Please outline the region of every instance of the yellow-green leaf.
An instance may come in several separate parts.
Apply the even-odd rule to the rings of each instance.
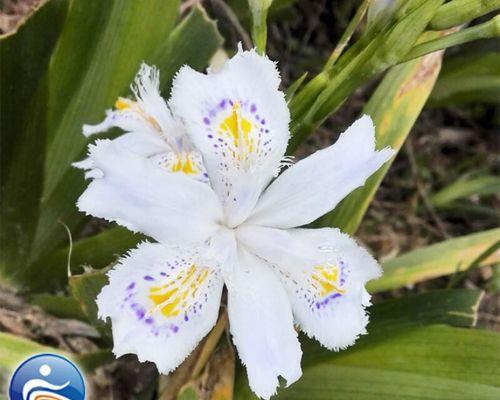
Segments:
[[[461,271],[465,269],[478,257],[500,239],[500,228],[452,239],[416,250],[415,250],[383,263],[384,273],[382,277],[368,283],[368,290],[373,293],[393,289]],[[500,261],[500,251],[496,251],[477,266],[489,265]]]

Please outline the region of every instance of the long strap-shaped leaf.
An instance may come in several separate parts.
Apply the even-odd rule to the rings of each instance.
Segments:
[[[49,86],[47,155],[45,165],[41,221],[38,226],[32,255],[32,260],[58,242],[51,233],[60,230],[56,222],[60,218],[71,227],[75,226],[64,217],[75,211],[74,200],[83,186],[83,178],[70,165],[82,155],[87,141],[81,133],[83,123],[96,123],[104,117],[104,110],[112,106],[117,96],[126,92],[141,62],[150,58],[159,44],[167,40],[178,14],[178,1],[154,0],[150,1],[116,0],[101,2],[73,0],[55,52],[52,57],[48,78]],[[59,238],[64,238],[62,231]]]
[[[376,141],[378,149],[390,146],[398,152],[419,115],[433,88],[441,67],[442,53],[438,52],[392,68],[384,78],[362,112],[369,115],[373,118],[376,128]],[[320,226],[336,226],[345,231],[352,234],[356,231],[383,178],[387,172],[391,163],[386,163],[377,173],[370,177],[362,188],[358,189],[345,198],[334,210],[319,221]]]
[[[3,188],[2,202],[4,214],[8,210],[12,223],[2,230],[2,246],[12,251],[2,253],[1,276],[25,285],[38,281],[40,287],[47,284],[61,282],[65,279],[65,256],[49,255],[67,239],[65,229],[57,221],[62,221],[75,233],[86,218],[76,210],[75,203],[85,185],[82,174],[69,165],[83,156],[87,142],[81,133],[82,123],[95,123],[104,117],[104,111],[112,105],[117,96],[129,94],[128,86],[142,61],[158,65],[162,75],[162,89],[167,96],[172,76],[180,66],[186,63],[198,69],[206,67],[209,59],[223,41],[215,25],[200,7],[194,7],[190,14],[171,32],[178,13],[178,0],[137,1],[133,0],[97,2],[72,0],[54,54],[51,48],[46,46],[32,52],[37,57],[42,51],[41,64],[51,58],[50,69],[44,76],[44,68],[38,75],[26,70],[30,85],[7,74],[11,68],[2,71],[3,90],[8,89],[18,96],[6,110],[13,121],[30,121],[30,130],[9,129],[15,139],[26,138],[25,142],[18,145],[22,150],[16,162],[15,174],[8,189]],[[13,37],[12,44],[7,49],[13,64],[23,66],[19,71],[24,71],[30,63],[27,57],[17,60],[25,51],[26,43],[37,44],[38,30],[46,31],[48,24],[57,28],[56,18],[42,15],[44,8],[26,23],[26,35],[20,36],[24,29]],[[41,107],[26,108],[26,92],[40,92],[38,81],[44,83]],[[2,138],[2,152],[9,153],[13,148]],[[108,256],[123,251],[123,245],[109,249]],[[39,123],[30,111],[36,110],[45,123]],[[52,0],[49,4],[68,5],[67,1]],[[109,243],[112,248],[117,241],[111,238]],[[55,31],[53,44],[59,31]],[[2,95],[2,101],[9,98]]]
[[[0,166],[1,205],[0,210],[0,275],[14,279],[14,275],[26,264],[35,232],[39,209],[39,199],[42,193],[43,167],[45,160],[44,150],[47,133],[47,113],[48,83],[45,77],[51,54],[62,26],[67,6],[67,1],[53,0],[43,6],[23,23],[16,32],[0,38],[1,79],[0,106],[1,143]]]
[[[315,341],[303,338],[302,343],[303,355],[303,377],[289,388],[279,390],[277,399],[328,399],[332,398],[369,400],[394,398],[403,399],[467,399],[472,398],[493,399],[500,394],[497,376],[499,372],[498,357],[500,349],[500,334],[472,329],[456,328],[473,325],[480,295],[480,291],[455,290],[426,293],[377,304],[371,308],[372,322],[368,326],[369,334],[359,339],[356,345],[347,350],[336,353],[323,348]],[[245,372],[240,370],[235,389],[235,399],[255,399],[248,389]]]
[[[76,212],[75,201],[82,192],[84,185],[81,173],[68,165],[82,155],[87,142],[80,132],[82,123],[93,123],[99,121],[104,115],[104,110],[112,105],[117,96],[121,94],[129,94],[128,86],[140,63],[144,60],[159,67],[163,89],[168,88],[174,73],[179,66],[185,63],[189,63],[195,67],[202,67],[207,64],[209,58],[221,44],[221,38],[214,23],[210,20],[200,8],[195,8],[189,16],[163,41],[156,41],[158,48],[152,49],[150,55],[137,57],[129,74],[123,79],[122,88],[89,93],[92,99],[98,99],[99,107],[89,104],[91,100],[85,101],[78,93],[78,98],[86,103],[88,108],[86,112],[75,111],[74,118],[70,121],[65,122],[66,118],[60,124],[66,124],[66,135],[61,134],[60,141],[49,150],[49,155],[57,156],[60,168],[65,170],[64,175],[48,167],[46,171],[47,176],[46,197],[43,202],[44,212],[41,216],[37,231],[36,252],[34,258],[43,252],[53,248],[54,244],[59,244],[65,237],[65,233],[53,223],[59,218],[72,228],[77,227],[83,216]],[[60,154],[56,148],[63,146],[65,142],[69,142],[73,152],[72,156]],[[50,193],[50,181],[57,175],[59,181]],[[120,61],[128,64],[132,62],[129,56],[126,60]],[[110,75],[106,78],[113,82],[116,78]],[[121,68],[121,64],[117,64],[115,68]],[[101,74],[100,70],[94,73]],[[52,170],[56,175],[52,175]]]
[[[383,263],[384,274],[380,279],[372,281],[368,284],[368,290],[373,293],[397,288],[434,278],[455,273],[467,269],[482,254],[498,242],[500,235],[500,228],[452,239],[416,250],[415,250]],[[480,262],[476,267],[498,263],[500,259],[500,252],[498,250]]]

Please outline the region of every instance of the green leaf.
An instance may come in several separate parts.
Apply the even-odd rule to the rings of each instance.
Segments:
[[[31,297],[29,302],[32,304],[38,306],[48,313],[60,318],[65,318],[76,319],[84,321],[88,321],[87,317],[83,312],[78,302],[74,298],[60,295],[39,294]]]
[[[178,1],[167,1],[156,0],[145,2],[129,0],[98,2],[77,0],[73,2],[60,38],[59,45],[53,57],[49,78],[52,83],[51,121],[44,196],[50,196],[72,161],[79,157],[86,143],[85,139],[81,134],[81,126],[85,123],[93,123],[101,120],[105,109],[112,106],[118,95],[126,92],[142,61],[147,60],[155,51],[159,43],[167,39],[177,17]],[[61,97],[61,92],[67,95]]]
[[[403,61],[407,61],[433,52],[439,50],[481,39],[497,38],[500,37],[500,14],[488,21],[478,25],[452,33],[448,35],[418,44],[405,56]]]
[[[381,278],[368,283],[367,289],[373,293],[397,288],[464,270],[480,255],[486,250],[495,244],[500,236],[500,228],[490,230],[452,239],[412,251],[383,263],[384,274]],[[488,265],[500,261],[500,252],[498,251],[481,262],[478,266]]]
[[[186,64],[197,70],[203,70],[207,65],[209,60],[223,43],[223,39],[218,30],[215,21],[210,19],[203,8],[197,4],[192,10],[188,16],[182,21],[176,27],[165,43],[159,47],[153,56],[151,62],[158,66],[161,72],[161,89],[165,97],[169,96],[170,85],[174,75],[182,65]]]
[[[145,239],[142,235],[133,233],[125,228],[117,226],[103,231],[91,237],[82,239],[73,243],[72,247],[66,247],[55,251],[49,255],[42,258],[31,266],[30,270],[24,275],[24,279],[30,282],[30,291],[34,292],[45,291],[47,290],[46,282],[36,278],[40,271],[47,268],[50,272],[51,278],[51,288],[56,289],[63,289],[68,284],[68,257],[71,251],[70,268],[72,274],[79,274],[83,272],[83,266],[90,266],[95,269],[100,269],[106,267],[128,251],[133,248],[141,241]]]
[[[45,165],[43,195],[41,207],[43,211],[38,226],[32,255],[32,262],[42,254],[54,249],[65,237],[65,231],[55,223],[59,218],[71,228],[75,228],[84,217],[76,213],[75,201],[84,186],[83,174],[71,167],[71,163],[83,156],[87,140],[81,133],[83,123],[96,123],[104,117],[104,110],[111,107],[119,95],[128,93],[128,88],[142,61],[149,61],[160,43],[167,40],[178,14],[178,1],[153,0],[149,1],[115,0],[100,2],[91,2],[84,0],[73,0],[48,71],[49,90],[48,125],[47,155]]]
[[[80,107],[71,114],[65,113],[58,130],[61,138],[53,148],[54,153],[67,142],[72,142],[65,155],[58,153],[60,169],[66,171],[64,175],[57,171],[53,160],[53,171],[57,175],[51,175],[50,168],[47,169],[48,179],[53,176],[61,179],[51,195],[49,182],[46,187],[46,196],[43,206],[45,211],[38,226],[36,248],[38,255],[64,240],[65,231],[54,224],[54,220],[61,219],[71,227],[77,227],[84,216],[76,211],[75,202],[83,190],[84,184],[81,172],[69,167],[70,163],[81,157],[87,143],[81,132],[82,123],[95,123],[103,118],[105,109],[111,107],[119,94],[129,94],[129,85],[143,60],[151,64],[157,65],[160,70],[163,91],[169,87],[174,74],[180,65],[189,63],[196,67],[205,66],[210,58],[222,41],[213,21],[209,20],[201,8],[196,7],[182,23],[163,41],[155,37],[149,40],[154,48],[150,48],[149,56],[134,38],[137,47],[133,53],[131,49],[121,49],[115,66],[121,70],[120,79],[108,65],[110,61],[101,57],[96,60],[97,65],[91,67],[85,81],[74,96],[85,102],[85,109]],[[142,32],[145,26],[157,26],[165,16],[166,11],[150,10],[153,4],[173,4],[159,0],[152,2],[131,2],[127,0],[122,4],[127,6],[123,11],[136,22],[136,29]],[[135,9],[137,4],[148,4],[148,9],[141,12],[153,13],[149,17],[152,21],[128,14],[139,12]],[[88,100],[79,92],[93,91]],[[120,36],[120,32],[110,28],[112,37]],[[100,84],[95,82],[94,75],[99,76]],[[66,121],[68,115],[73,115],[72,121]],[[113,82],[112,88],[103,82]],[[123,69],[122,63],[126,64],[127,68]],[[94,90],[96,85],[99,85],[99,90]]]
[[[15,368],[26,358],[36,353],[42,353],[47,352],[52,353],[56,352],[59,353],[63,353],[54,348],[48,346],[44,346],[40,344],[27,339],[4,332],[0,332],[0,371],[5,372],[12,373]]]
[[[305,72],[294,82],[287,88],[285,92],[285,97],[288,104],[293,98],[298,89],[301,87],[309,73]]]
[[[459,327],[471,327],[475,325],[477,318],[477,310],[484,293],[479,290],[454,289],[452,290],[438,290],[425,293],[414,294],[398,299],[390,299],[374,305],[369,309],[370,315],[370,322],[367,329],[369,334],[361,337],[351,351],[361,346],[372,345],[376,342],[385,340],[389,331],[393,336],[397,332],[434,324],[444,324]],[[305,348],[303,359],[305,364],[315,363],[325,358],[330,359],[334,353],[329,352],[320,346],[316,341],[304,337],[302,340]]]
[[[500,177],[494,176],[481,176],[477,177],[460,179],[445,187],[431,197],[431,203],[436,207],[442,207],[447,205],[458,199],[469,197],[473,195],[482,196],[490,195],[500,193]]]
[[[393,398],[397,392],[397,399],[458,399],[479,398],[492,399],[500,394],[498,386],[500,335],[490,332],[434,324],[439,323],[466,326],[473,322],[480,292],[457,291],[453,290],[428,293],[381,303],[371,307],[371,322],[368,327],[369,334],[360,338],[355,346],[337,353],[322,348],[317,342],[303,338],[302,347],[304,352],[303,377],[289,388],[278,390],[278,399],[330,399],[334,397],[341,399],[366,399]],[[244,371],[240,371],[236,386],[236,398],[241,399],[255,398],[250,392]]]
[[[440,7],[431,21],[429,28],[435,30],[441,30],[464,24],[471,21],[476,18],[489,13],[500,8],[500,3],[496,0],[453,0],[446,3]]]
[[[104,338],[109,341],[111,338],[111,331],[109,323],[106,323],[98,318],[96,299],[102,288],[104,286],[108,283],[108,278],[106,275],[107,270],[99,270],[95,271],[90,271],[83,274],[70,277],[69,282],[71,293],[76,300],[80,305],[84,313],[87,317],[91,324],[95,326]]]
[[[167,96],[174,73],[181,65],[187,63],[196,68],[204,68],[222,41],[214,22],[209,19],[201,7],[196,6],[184,20],[172,31],[173,25],[178,14],[178,1],[154,0],[150,1],[118,0],[99,2],[73,0],[53,54],[50,47],[45,48],[40,61],[27,63],[28,57],[16,61],[17,64],[44,65],[51,59],[50,68],[39,73],[43,96],[36,114],[27,119],[31,130],[26,139],[29,143],[18,162],[24,168],[18,180],[21,184],[11,185],[2,192],[2,211],[10,216],[1,220],[13,222],[2,224],[2,246],[12,249],[9,253],[2,251],[1,271],[5,280],[18,286],[27,285],[39,290],[59,286],[66,281],[66,261],[67,249],[59,249],[67,239],[67,233],[59,221],[64,222],[73,233],[77,232],[85,221],[85,216],[76,210],[75,203],[85,186],[83,174],[69,165],[84,156],[87,141],[81,133],[82,123],[97,123],[119,95],[128,95],[130,84],[142,61],[157,65],[161,71],[162,89]],[[124,251],[123,245],[134,244],[130,237],[119,244],[113,241],[108,248],[110,252],[98,254],[91,246],[101,245],[98,239],[87,246],[76,245],[75,260],[79,263],[89,262],[78,257],[82,246],[86,256],[93,252],[90,261],[106,263],[118,252]],[[19,41],[26,46],[36,37],[46,36],[43,43],[49,43],[52,36],[46,25],[57,28],[56,18],[46,16],[33,28],[26,28],[27,39]],[[29,93],[42,91],[35,83]],[[16,109],[7,108],[13,116],[21,114]],[[6,73],[2,80],[16,83]],[[13,149],[5,146],[3,141],[2,151],[8,153]],[[14,58],[23,51],[9,50]],[[29,175],[30,185],[23,177],[24,170]],[[17,106],[27,102],[23,99],[12,103]],[[45,142],[47,146],[47,158],[43,158]],[[20,88],[23,94],[26,90],[17,84],[12,90]],[[121,242],[120,235],[110,237]],[[59,4],[59,0],[54,0],[50,3]],[[30,27],[31,22],[37,14],[25,26]],[[37,80],[37,74],[33,73],[33,79]],[[48,134],[45,138],[45,124]]]
[[[354,366],[413,373],[487,385],[499,385],[497,378],[500,368],[498,364],[500,347],[500,334],[486,331],[437,325],[430,325],[425,327],[415,327],[395,331],[385,330],[383,335],[368,336],[362,344],[347,351],[341,352],[331,357],[328,361],[337,365]],[[485,375],[484,370],[491,371]]]
[[[326,400],[334,397],[340,399],[373,400],[395,398],[402,400],[426,399],[431,400],[469,400],[473,398],[480,398],[484,400],[496,400],[500,394],[500,390],[495,387],[443,378],[439,378],[423,374],[402,372],[377,368],[341,366],[335,365],[319,365],[304,372],[301,380],[285,391],[279,393],[277,399],[307,399],[312,400],[321,399]]]
[[[433,87],[440,70],[442,54],[433,54],[414,61],[393,67],[386,75],[362,112],[371,116],[376,127],[376,142],[379,149],[389,146],[395,150],[399,151],[424,106]],[[317,225],[324,226],[335,226],[351,234],[356,231],[372,200],[383,178],[390,167],[392,162],[388,162],[373,175],[367,181],[363,187],[359,188],[349,195],[331,212],[320,219]]]
[[[304,139],[313,131],[332,113],[337,110],[350,94],[377,74],[396,64],[399,64],[421,35],[430,20],[443,0],[410,0],[403,3],[391,19],[391,23],[383,24],[383,30],[369,30],[341,56],[331,69],[325,70],[309,82],[290,102],[292,137],[289,144],[288,152],[293,152]]]
[[[500,97],[500,75],[498,71],[498,65],[500,65],[500,53],[496,52],[486,52],[481,54],[471,53],[460,53],[445,60],[442,71],[431,95],[429,102],[431,106],[438,106],[457,105],[475,103],[486,103],[497,104]]]
[[[190,13],[173,31],[166,40],[156,49],[147,62],[158,66],[161,74],[161,88],[164,96],[168,95],[171,82],[176,71],[184,64],[200,69],[206,66],[209,59],[222,44],[222,38],[218,32],[214,21],[210,20],[203,9],[197,5]],[[63,228],[52,223],[60,217],[65,223],[82,220],[84,216],[76,211],[75,202],[84,189],[81,171],[70,169],[54,194],[44,205],[46,211],[39,224],[39,237],[38,246],[40,250],[49,248],[54,243],[58,243],[65,238],[65,233]],[[95,239],[88,239],[76,244],[73,250],[72,265],[89,264],[98,268],[105,266],[117,255],[133,247],[140,240],[140,236],[127,234],[122,228],[118,228],[114,233],[105,234]],[[64,282],[63,265],[64,254],[67,254],[67,249],[58,251],[47,260],[41,259],[32,269],[35,274],[41,264],[52,265],[57,269],[54,283]],[[77,142],[83,138],[80,132],[74,132],[78,137]],[[102,117],[105,106],[97,113]],[[95,251],[95,245],[100,247],[99,253]],[[116,93],[113,100],[121,93]]]
[[[447,288],[452,288],[458,285],[461,280],[465,278],[469,271],[474,269],[481,265],[482,262],[487,259],[492,255],[500,250],[500,239],[491,246],[483,252],[467,266],[468,267],[459,273],[454,274],[451,278],[448,283]]]
[[[39,212],[39,200],[42,190],[45,138],[46,140],[47,81],[44,76],[49,64],[50,54],[56,42],[66,10],[67,2],[54,0],[43,6],[22,24],[16,33],[1,37],[0,42],[1,75],[0,112],[1,135],[0,172],[0,218],[2,222],[0,229],[0,274],[5,281],[12,281],[25,265],[29,255],[31,242],[34,236]]]
[[[389,329],[404,328],[426,324],[440,323],[460,327],[471,327],[476,324],[478,307],[483,296],[483,292],[479,290],[459,289],[452,290],[438,290],[417,294],[413,294],[397,299],[390,299],[377,304],[370,309],[370,317],[371,321],[369,327],[370,333],[379,332],[382,334]]]

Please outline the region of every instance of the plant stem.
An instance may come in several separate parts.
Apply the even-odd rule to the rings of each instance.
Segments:
[[[430,23],[430,29],[437,30],[441,30],[464,24],[474,19],[500,8],[500,2],[497,0],[453,0],[446,3],[440,7],[433,18]]]
[[[335,48],[331,54],[324,67],[325,71],[330,69],[335,63],[342,53],[344,49],[350,40],[356,29],[363,18],[372,0],[363,0],[363,3],[361,4],[353,18],[348,25]]]
[[[259,54],[264,55],[266,51],[267,35],[267,26],[266,22],[267,16],[267,9],[262,9],[253,15],[252,36],[253,42]]]
[[[480,39],[494,38],[500,36],[500,15],[499,15],[484,23],[449,35],[426,42],[416,45],[404,58],[401,62],[405,62],[433,52],[457,45]]]

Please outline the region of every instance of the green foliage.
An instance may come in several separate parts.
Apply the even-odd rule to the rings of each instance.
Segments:
[[[292,122],[291,130],[293,135],[289,147],[289,152],[293,152],[304,139],[315,129],[333,112],[338,108],[353,91],[378,73],[383,71],[392,66],[401,62],[417,41],[438,8],[442,4],[442,0],[410,0],[401,4],[389,21],[381,27],[376,26],[366,31],[357,42],[350,47],[332,68],[325,70],[310,81],[294,98],[290,103]]]
[[[451,34],[418,44],[404,57],[403,62],[435,51],[481,39],[487,39],[499,37],[500,32],[500,15],[499,15],[479,25],[475,26],[452,33]]]
[[[474,103],[486,103],[497,104],[500,97],[500,75],[498,67],[500,64],[500,53],[491,51],[482,53],[459,53],[446,59],[441,73],[430,98],[430,105],[435,106],[441,106],[458,105]]]
[[[8,68],[2,68],[2,111],[2,225],[1,230],[2,256],[0,274],[4,282],[29,289],[45,290],[65,284],[66,250],[54,253],[67,239],[66,233],[59,221],[64,222],[75,235],[85,221],[85,216],[77,212],[75,203],[84,186],[83,174],[71,167],[71,163],[83,157],[87,141],[80,132],[83,123],[96,123],[104,117],[104,110],[112,106],[118,95],[129,95],[129,86],[142,61],[157,65],[162,75],[162,89],[167,93],[174,73],[182,64],[187,63],[196,68],[203,68],[222,41],[215,25],[200,7],[194,7],[190,14],[174,29],[178,13],[179,2],[158,0],[139,2],[134,0],[97,2],[74,0],[67,11],[68,1],[52,0],[22,26],[17,34],[4,38],[1,43],[2,60],[9,59]],[[108,250],[121,252],[136,239],[119,233],[115,235],[108,234],[105,239],[115,238],[116,248],[110,243]],[[111,261],[115,253],[101,254],[89,259],[101,267]],[[76,255],[89,253],[88,242],[78,243]],[[90,244],[100,244],[98,238]],[[77,263],[85,263],[84,259],[77,259]]]
[[[106,340],[111,340],[111,331],[109,323],[107,323],[99,319],[97,311],[97,305],[95,301],[103,286],[109,282],[104,270],[98,270],[96,271],[90,271],[83,274],[70,277],[69,282],[70,289],[73,296],[79,304],[83,312],[88,319],[99,331]]]
[[[142,61],[159,66],[163,96],[168,97],[173,76],[183,63],[202,70],[223,42],[215,24],[198,5],[176,25],[180,0],[109,0],[105,1],[51,0],[20,26],[17,33],[0,38],[1,74],[1,182],[0,277],[3,283],[41,293],[30,296],[32,303],[61,318],[76,318],[95,324],[106,347],[111,345],[110,326],[98,319],[95,298],[107,282],[106,271],[119,256],[145,238],[120,227],[113,227],[65,246],[67,237],[61,220],[77,238],[87,218],[76,211],[75,203],[85,184],[81,173],[70,166],[83,157],[88,141],[81,134],[81,124],[99,122],[118,96],[129,94],[129,85]],[[292,115],[290,153],[357,89],[380,74],[387,71],[363,111],[375,120],[378,147],[400,149],[430,95],[432,105],[460,104],[499,101],[498,53],[458,54],[448,59],[438,80],[443,48],[479,39],[499,37],[499,16],[478,25],[451,32],[430,32],[425,30],[453,28],[498,8],[498,2],[463,0],[413,0],[389,2],[364,0],[319,74],[311,77],[306,71],[285,93]],[[372,307],[369,335],[361,337],[356,346],[339,353],[327,351],[312,340],[301,337],[304,353],[304,377],[290,388],[280,390],[277,399],[320,399],[341,398],[376,399],[389,397],[442,399],[499,398],[500,337],[494,333],[473,329],[482,292],[473,290],[443,290],[384,301]],[[370,293],[394,289],[441,276],[455,274],[449,285],[454,286],[468,270],[500,261],[498,246],[499,229],[492,229],[415,250],[383,263],[384,277],[367,285]],[[391,163],[387,164],[362,187],[348,196],[334,211],[316,222],[322,226],[336,226],[354,234]],[[265,53],[267,32],[266,17],[291,4],[295,0],[248,0],[233,0],[228,3],[244,23],[252,14],[252,37],[259,52]],[[500,189],[499,179],[492,176],[467,176],[435,193],[430,200],[436,208],[444,208],[472,195],[492,195]],[[30,353],[56,350],[0,332],[0,373],[9,371]],[[73,358],[88,370],[114,359],[108,349]],[[235,399],[252,398],[243,369],[238,372]],[[185,385],[182,398],[196,398],[196,391]],[[69,289],[70,296],[48,294],[52,291]],[[362,30],[350,47],[346,46],[361,26]],[[367,11],[367,24],[361,23]]]
[[[88,320],[80,305],[73,297],[58,295],[54,295],[45,293],[33,295],[30,299],[30,303],[34,305],[38,306],[48,313],[60,318],[78,319],[87,322]]]
[[[371,116],[376,127],[376,142],[379,149],[389,146],[395,150],[399,151],[420,113],[433,87],[440,70],[442,54],[433,54],[391,68],[377,88],[369,101],[364,108],[363,113]],[[392,164],[388,162],[382,168],[369,178],[363,187],[356,190],[348,196],[331,212],[318,221],[318,225],[325,226],[335,226],[351,234],[356,231],[383,178]]]
[[[390,301],[372,306],[372,321],[368,327],[369,335],[362,337],[354,347],[338,353],[330,352],[309,339],[302,339],[304,357],[302,378],[290,387],[278,391],[277,399],[329,399],[334,395],[340,398],[373,399],[389,397],[397,393],[399,398],[461,399],[476,398],[492,399],[500,394],[497,378],[499,371],[497,354],[500,350],[500,338],[496,333],[462,328],[473,324],[481,292],[461,290],[433,292]],[[239,399],[255,399],[247,388],[244,375],[240,375],[237,384],[235,397]]]
[[[55,45],[60,32],[66,11],[67,2],[57,0],[48,3],[18,29],[17,33],[2,38],[0,45],[0,57],[2,61],[1,76],[1,152],[0,156],[1,168],[0,247],[0,278],[11,282],[21,273],[28,261],[32,242],[35,235],[37,219],[40,209],[40,198],[42,193],[43,171],[45,160],[44,150],[47,133],[47,110],[48,82],[46,75],[51,52]]]
[[[445,207],[456,200],[469,197],[473,195],[482,196],[492,195],[500,192],[500,177],[489,175],[482,175],[484,176],[470,177],[464,177],[443,188],[432,196],[431,199],[432,204],[436,207]]]
[[[476,18],[496,10],[500,9],[500,3],[496,0],[452,0],[442,5],[437,11],[430,23],[430,28],[434,30],[441,30],[464,24]]]
[[[265,54],[266,49],[267,37],[267,25],[266,20],[268,11],[272,3],[272,0],[248,0],[249,5],[252,16],[252,36],[254,44],[257,50],[261,54]]]
[[[134,234],[125,228],[117,226],[103,231],[93,236],[76,241],[70,246],[59,249],[37,261],[31,268],[31,273],[36,274],[46,266],[50,266],[51,270],[50,273],[52,278],[51,287],[62,289],[67,285],[67,280],[68,260],[70,264],[70,272],[77,275],[83,271],[82,267],[87,266],[98,269],[106,267],[114,261],[120,256],[136,246],[139,242],[145,239],[141,234]],[[46,290],[45,281],[32,280],[30,286],[30,290],[38,292]]]

